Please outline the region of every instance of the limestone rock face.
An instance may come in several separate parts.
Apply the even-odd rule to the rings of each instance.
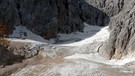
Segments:
[[[109,25],[111,30],[111,34],[108,42],[108,47],[107,45],[110,54],[114,55],[113,58],[121,58],[121,57],[126,55],[129,54],[133,53],[135,49],[134,46],[135,42],[134,44],[135,28],[134,30],[135,26],[134,27],[135,23],[135,19],[134,21],[135,15],[135,1],[133,0],[132,0],[128,2],[125,0],[125,3],[122,11],[120,11],[120,13],[112,17]]]
[[[76,31],[83,31],[84,24],[83,23],[83,22],[87,22],[88,24],[95,25],[103,26],[108,24],[109,20],[109,16],[106,14],[101,10],[96,8],[89,4],[89,3],[93,4],[94,3],[92,0],[88,0],[91,2],[87,2],[86,0],[3,0],[5,1],[0,1],[0,21],[4,22],[11,26],[19,25],[23,25],[27,27],[28,29],[37,34],[40,35],[45,38],[48,39],[55,37],[57,34],[58,33],[70,33]]]
[[[106,13],[109,17],[111,17],[119,13],[123,8],[126,0],[114,0],[116,1],[112,0],[85,0],[86,2],[95,7],[101,10]]]

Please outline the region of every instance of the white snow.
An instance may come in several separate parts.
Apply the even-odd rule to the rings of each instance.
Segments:
[[[53,43],[54,41],[49,40],[51,41],[46,40],[40,36],[35,34],[29,30],[24,26],[19,25],[21,26],[16,26],[15,29],[11,35],[9,36],[12,40],[17,41],[30,42],[28,41],[33,42],[40,42],[49,43]]]
[[[99,62],[97,61],[104,61],[105,60],[101,55],[100,57],[99,53],[95,53],[85,54],[81,54],[77,53],[71,56],[65,57],[65,59],[85,59],[95,61]]]
[[[79,54],[77,53],[71,56],[65,57],[65,59],[84,59],[96,62],[105,64],[110,65],[121,65],[119,66],[124,65],[131,62],[135,61],[135,57],[131,56],[128,56],[124,58],[121,60],[114,59],[110,60],[107,60],[100,55],[98,54],[100,53],[96,53],[84,54]]]
[[[59,36],[59,40],[64,41],[68,41],[66,42],[65,42],[61,45],[64,46],[81,46],[85,44],[96,42],[103,42],[109,38],[109,35],[108,26],[104,27],[95,26],[93,25],[88,25],[87,23],[83,23],[85,24],[84,31],[85,32],[76,32],[69,34],[58,34]],[[78,42],[73,40],[77,40],[78,38]]]
[[[61,46],[77,46],[79,48],[83,47],[86,43],[87,44],[95,42],[106,42],[104,41],[108,40],[110,34],[108,30],[108,26],[104,27],[101,27],[92,25],[88,25],[88,24],[84,22],[85,27],[84,28],[83,32],[76,32],[69,34],[58,34],[58,38],[57,39],[53,39],[47,40],[44,39],[38,35],[35,34],[30,31],[24,26],[16,26],[16,29],[14,30],[12,35],[9,36],[12,37],[7,39],[14,42],[20,42],[29,43],[38,44],[36,45],[42,44],[55,43],[55,40],[59,39],[57,40],[61,43],[56,45]],[[135,61],[135,56],[129,56],[120,60],[112,59],[114,60],[107,60],[103,58],[103,57],[98,54],[100,53],[95,53],[85,54],[77,53],[71,56],[65,57],[65,59],[85,59],[90,60],[96,62],[102,63],[110,65],[125,65],[125,64],[130,62]],[[25,37],[24,33],[28,33],[27,34]],[[24,39],[21,38],[26,38]],[[61,42],[62,41],[64,42]]]
[[[64,64],[51,65],[54,66],[54,67],[50,69],[48,67],[48,70],[41,69],[38,67],[40,67],[39,65],[31,66],[32,67],[27,67],[18,72],[19,73],[12,74],[12,76],[18,76],[18,75],[22,76],[29,71],[33,73],[33,70],[34,72],[35,68],[39,68],[40,69],[36,69],[39,70],[43,70],[41,71],[40,72],[40,76],[53,76],[53,74],[58,73],[62,74],[60,75],[63,76],[78,76],[78,74],[84,76],[86,73],[87,75],[85,76],[90,76],[88,75],[95,76],[109,76],[109,75],[104,75],[107,74],[108,70],[107,70],[108,68],[106,67],[107,69],[103,69],[107,72],[101,71],[103,70],[98,68],[104,65],[102,64],[108,65],[112,68],[111,69],[115,67],[117,68],[121,68],[123,69],[123,65],[124,65],[131,62],[135,61],[135,56],[128,56],[124,58],[121,60],[114,59],[112,60],[107,60],[103,57],[97,52],[93,52],[88,54],[86,52],[84,55],[85,50],[89,48],[85,47],[84,49],[84,46],[89,46],[91,45],[86,45],[96,42],[104,42],[109,39],[109,36],[110,34],[108,30],[108,26],[104,27],[94,26],[86,24],[88,23],[83,23],[85,24],[84,31],[85,32],[76,32],[69,34],[58,34],[58,36],[56,39],[46,40],[39,36],[33,33],[26,28],[27,27],[21,26],[17,26],[16,29],[10,37],[14,37],[13,38],[9,38],[10,41],[19,42],[23,42],[30,43],[28,42],[35,44],[51,44],[55,43],[57,47],[54,47],[55,49],[59,47],[68,46],[68,48],[73,46],[76,48],[70,48],[76,51],[74,55],[68,56],[63,59],[68,60],[70,60],[76,62],[74,63],[70,63],[70,62],[66,64],[62,63]],[[129,71],[127,69],[120,71],[127,73],[131,72],[133,71]],[[23,36],[25,35],[21,33],[24,32],[22,33],[26,32],[27,34],[27,36]],[[51,51],[50,55],[56,53],[55,51],[53,52]],[[18,38],[27,38],[25,39],[16,39]],[[70,52],[74,52],[74,51],[69,50],[69,53]],[[93,74],[98,74],[96,75],[91,75]],[[111,75],[110,76],[114,76],[115,75]],[[123,75],[121,76],[125,76],[127,75]],[[62,51],[61,48],[60,51]],[[45,67],[45,65],[42,66]],[[89,49],[88,51],[90,51]],[[82,52],[83,50],[84,52]],[[68,52],[64,52],[66,53]]]
[[[115,60],[117,59],[110,60],[108,64],[117,65],[124,65],[131,62],[135,61],[135,56],[128,56],[124,57],[124,58],[120,60]]]
[[[37,41],[29,39],[22,39],[12,38],[8,38],[6,39],[12,42],[18,42],[27,43],[40,44],[46,44],[48,43]]]
[[[10,40],[17,41],[21,41],[28,42],[26,41],[34,42],[32,41],[36,42],[34,41],[38,42],[42,42],[51,44],[56,43],[57,45],[57,40],[59,44],[60,43],[59,45],[63,44],[61,45],[64,46],[80,46],[85,44],[92,43],[96,41],[103,41],[107,40],[109,36],[108,27],[101,27],[92,25],[88,25],[88,24],[84,22],[85,27],[84,28],[83,32],[76,32],[69,34],[58,34],[58,38],[50,39],[51,40],[46,40],[40,36],[35,34],[30,31],[24,26],[16,26],[16,29],[12,32],[14,33],[9,36],[10,38]]]

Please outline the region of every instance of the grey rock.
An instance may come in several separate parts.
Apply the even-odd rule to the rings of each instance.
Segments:
[[[15,55],[12,50],[7,49],[7,48],[2,45],[0,45],[0,67],[2,64],[3,68],[7,65],[11,65],[17,62],[22,62],[23,58],[23,56]]]
[[[84,25],[83,22],[86,22],[91,25],[96,25],[103,26],[108,24],[109,20],[110,20],[108,15],[101,10],[95,7],[94,8],[91,4],[92,4],[95,3],[91,0],[88,2],[85,0],[3,0],[5,1],[0,1],[0,21],[4,22],[9,25],[12,26],[19,25],[23,25],[27,27],[28,29],[37,34],[40,35],[45,38],[48,39],[56,37],[57,33],[69,33],[77,31],[81,31],[83,32]],[[101,0],[100,2],[102,2]],[[88,3],[92,3],[90,4]]]
[[[107,50],[109,51],[108,55],[109,53],[112,57],[110,58],[115,58],[119,59],[124,56],[130,54],[134,52],[134,30],[135,26],[134,28],[135,19],[134,21],[135,16],[134,11],[135,13],[135,1],[133,0],[131,0],[127,2],[127,0],[125,0],[125,4],[122,11],[120,11],[120,13],[112,17],[111,20],[109,24],[111,32],[110,39],[109,37],[107,48],[108,46]]]

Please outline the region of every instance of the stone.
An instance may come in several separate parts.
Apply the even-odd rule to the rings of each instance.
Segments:
[[[111,34],[107,44],[107,50],[109,51],[108,55],[109,54],[113,53],[113,58],[120,59],[122,55],[122,57],[123,57],[127,55],[129,55],[134,52],[134,34],[135,22],[134,17],[135,19],[134,15],[135,5],[134,6],[135,2],[134,0],[132,0],[128,2],[125,0],[123,1],[125,1],[123,7],[123,8],[120,12],[120,13],[112,17],[109,24],[111,32]]]

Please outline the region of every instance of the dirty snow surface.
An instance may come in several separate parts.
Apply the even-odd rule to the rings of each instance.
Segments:
[[[134,60],[135,62],[135,57],[133,56],[128,56],[124,58],[121,60],[115,60],[117,59],[112,60],[108,60],[101,56],[98,52],[98,47],[104,42],[108,40],[110,34],[107,25],[106,27],[102,27],[89,25],[87,23],[83,23],[85,24],[84,31],[82,32],[76,32],[69,34],[57,34],[59,35],[55,38],[50,40],[45,40],[41,37],[37,35],[36,35],[23,26],[17,26],[16,29],[10,37],[9,40],[12,42],[19,42],[26,43],[28,42],[40,46],[40,48],[44,48],[44,50],[40,53],[43,57],[43,60],[39,61],[39,63],[32,65],[28,65],[12,74],[10,75],[13,76],[135,76],[134,73],[134,69],[130,67],[134,66],[133,65]],[[132,63],[132,64],[131,66],[130,63]],[[27,35],[25,34],[26,32],[27,34]],[[21,39],[24,38],[26,39]],[[21,35],[20,33],[21,31]],[[22,33],[23,31],[23,35]],[[128,63],[128,67],[127,65]]]

